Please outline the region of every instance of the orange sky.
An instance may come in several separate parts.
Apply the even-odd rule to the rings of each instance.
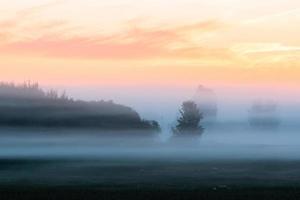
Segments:
[[[193,0],[175,0],[171,1],[151,0],[112,0],[108,1],[88,0],[28,0],[24,1],[12,0],[8,1],[0,1],[0,79],[6,81],[15,81],[20,82],[30,79],[46,85],[65,85],[69,86],[94,85],[121,86],[128,85],[140,86],[157,85],[195,86],[200,83],[211,85],[267,85],[277,87],[298,87],[300,80],[300,0],[270,0],[266,1],[256,0],[220,0],[201,1]]]

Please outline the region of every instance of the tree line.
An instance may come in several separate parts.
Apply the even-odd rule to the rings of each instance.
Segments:
[[[85,128],[107,130],[142,130],[148,132],[158,132],[160,129],[158,122],[151,120],[142,119],[138,113],[130,107],[114,103],[112,100],[106,101],[102,100],[96,101],[89,101],[75,100],[67,96],[65,92],[61,94],[54,90],[44,91],[37,83],[25,82],[24,84],[18,85],[11,83],[0,83],[0,127],[39,127],[62,128]]]
[[[33,126],[52,127],[96,128],[107,129],[134,129],[160,131],[160,125],[155,120],[143,120],[136,111],[129,107],[117,104],[112,101],[88,101],[75,100],[71,98],[64,92],[60,94],[53,89],[46,91],[41,88],[38,83],[33,83],[29,81],[19,85],[12,83],[0,83],[0,126],[27,127]],[[178,137],[185,136],[201,136],[204,130],[201,124],[203,117],[195,102],[191,101],[184,101],[179,111],[180,115],[177,121],[177,125],[172,128],[173,134]]]

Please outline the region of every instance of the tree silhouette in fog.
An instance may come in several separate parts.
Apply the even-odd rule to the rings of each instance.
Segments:
[[[60,94],[55,90],[44,91],[37,83],[32,83],[29,81],[19,85],[12,83],[8,83],[0,82],[0,127],[26,127],[71,128],[87,128],[101,130],[142,130],[146,132],[160,132],[160,127],[157,121],[146,120],[142,119],[136,111],[130,107],[114,103],[113,101],[103,101],[105,100],[92,101],[74,100],[71,98],[64,92]]]
[[[180,115],[181,116],[177,119],[177,123],[176,128],[173,129],[174,134],[177,136],[187,136],[191,135],[200,136],[203,132],[204,130],[200,123],[203,118],[202,113],[201,115],[200,111],[195,102],[191,101],[187,101],[183,102],[180,111],[179,109]]]

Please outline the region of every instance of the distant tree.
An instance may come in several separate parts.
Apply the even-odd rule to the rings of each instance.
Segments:
[[[176,128],[173,128],[173,131],[176,136],[192,136],[190,135],[199,136],[203,134],[204,129],[200,124],[200,123],[203,118],[202,113],[201,115],[200,111],[195,102],[191,101],[185,101],[184,103],[183,101],[180,111],[180,117],[178,118]]]
[[[153,129],[159,132],[161,132],[161,128],[158,122],[156,121],[151,120],[153,121],[148,121],[148,122],[152,128]]]
[[[60,95],[59,99],[67,101],[69,100],[69,98],[66,92],[67,91],[62,91],[64,92]]]
[[[57,91],[56,91],[52,89],[50,90],[46,93],[46,96],[51,99],[58,99],[59,96]]]

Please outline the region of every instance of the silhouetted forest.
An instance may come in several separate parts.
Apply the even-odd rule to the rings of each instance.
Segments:
[[[118,130],[142,130],[159,131],[160,129],[159,124],[155,121],[151,121],[143,120],[136,111],[129,107],[117,104],[111,101],[88,101],[74,100],[68,97],[65,92],[61,94],[54,90],[45,91],[36,83],[27,82],[21,85],[16,85],[12,83],[0,83],[0,126],[13,127],[51,127],[74,128],[90,128]]]

